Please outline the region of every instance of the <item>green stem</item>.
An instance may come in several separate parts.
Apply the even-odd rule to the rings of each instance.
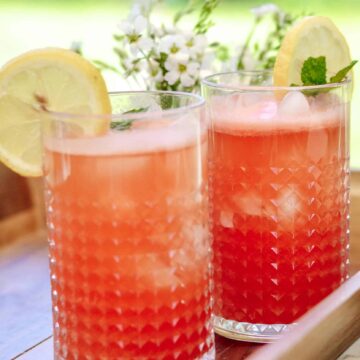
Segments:
[[[252,28],[249,32],[243,47],[238,59],[237,66],[237,70],[240,70],[244,69],[243,60],[250,43],[257,27],[260,21],[260,18],[256,18],[253,24]]]

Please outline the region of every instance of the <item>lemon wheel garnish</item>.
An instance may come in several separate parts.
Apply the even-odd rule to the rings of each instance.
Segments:
[[[346,66],[350,64],[351,58],[348,45],[343,35],[335,25],[329,18],[320,16],[311,16],[304,18],[297,22],[293,28],[288,31],[280,47],[276,60],[273,73],[275,86],[289,86],[292,84],[301,84],[301,71],[304,61],[311,57],[326,56],[327,73],[330,77]]]
[[[102,114],[111,113],[111,107],[105,83],[99,71],[90,63],[79,55],[69,50],[52,48],[46,48],[28,52],[15,58],[6,64],[0,71],[0,160],[16,172],[25,176],[42,176],[42,164],[41,129],[39,109],[39,102],[44,104],[48,110],[73,114]],[[107,121],[89,121],[85,120],[77,123],[85,134],[99,134],[105,131],[108,125]]]

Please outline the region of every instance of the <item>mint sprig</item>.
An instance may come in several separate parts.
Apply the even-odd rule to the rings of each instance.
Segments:
[[[327,72],[326,64],[326,60],[325,56],[321,56],[317,58],[311,57],[304,61],[301,72],[301,79],[304,86],[315,85],[319,85],[326,84],[326,70]]]
[[[119,121],[114,121],[110,123],[110,128],[114,130],[121,131],[127,130],[130,129],[134,120],[121,120]]]
[[[122,115],[130,114],[134,113],[138,113],[145,112],[150,108],[148,107],[142,107],[140,108],[135,108],[128,111],[122,113]]]
[[[131,129],[132,125],[135,120],[136,119],[129,119],[125,120],[113,121],[110,123],[110,128],[114,130],[121,131]],[[147,111],[149,107],[141,108],[135,108],[128,111],[122,113],[122,115],[130,114],[135,113],[140,113],[145,112]]]
[[[330,78],[330,83],[338,83],[342,81],[346,76],[347,74],[353,67],[358,61],[357,60],[353,60],[349,65],[338,71],[335,75]]]
[[[302,85],[292,84],[290,86],[308,86],[330,84],[335,83],[339,83],[344,80],[349,72],[358,61],[354,60],[347,66],[337,72],[334,76],[330,77],[329,82],[327,82],[327,71],[326,60],[325,56],[320,56],[318,57],[310,57],[304,61],[301,71],[301,75]],[[304,90],[303,92],[308,95],[317,95],[320,91],[321,90]],[[322,89],[321,91],[326,92],[332,89]]]

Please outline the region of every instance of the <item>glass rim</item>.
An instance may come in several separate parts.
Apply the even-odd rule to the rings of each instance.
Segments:
[[[249,75],[271,74],[274,72],[271,70],[242,70],[238,71],[221,72],[212,74],[205,77],[201,80],[201,84],[211,88],[222,90],[237,91],[296,91],[313,90],[339,88],[344,87],[350,84],[352,80],[347,77],[342,82],[325,84],[321,85],[299,86],[285,86],[263,85],[230,85],[223,83],[217,83],[213,81],[214,78],[225,75],[240,75],[238,74]]]
[[[61,112],[49,110],[41,110],[46,114],[59,119],[65,119],[69,118],[80,119],[90,118],[95,119],[106,119],[110,121],[119,119],[124,120],[130,119],[135,120],[154,116],[154,117],[162,115],[171,116],[175,116],[181,114],[185,111],[190,111],[199,108],[205,104],[205,100],[202,96],[195,93],[181,91],[151,90],[132,90],[124,91],[112,91],[108,92],[109,99],[110,97],[118,95],[138,95],[143,94],[155,95],[167,95],[177,97],[185,97],[195,99],[194,103],[193,103],[175,108],[166,109],[161,111],[157,110],[144,112],[123,114],[115,114],[109,113],[105,114],[77,113]]]

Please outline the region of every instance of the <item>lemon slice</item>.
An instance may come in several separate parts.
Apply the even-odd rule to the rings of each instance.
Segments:
[[[328,77],[333,75],[346,66],[350,64],[351,58],[348,45],[343,35],[335,25],[329,18],[320,16],[310,16],[298,21],[292,29],[288,31],[282,43],[276,59],[273,76],[274,76],[274,86],[289,86],[292,84],[301,84],[301,71],[304,61],[311,57],[325,56],[326,60]]]
[[[79,55],[69,50],[52,48],[46,48],[28,52],[13,59],[0,70],[0,161],[19,174],[25,176],[42,176],[42,154],[40,132],[41,125],[40,121],[39,102],[46,106],[47,110],[77,114],[100,114],[111,113],[111,107],[105,83],[100,73],[94,66]],[[105,131],[108,125],[106,121],[88,121],[84,120],[77,124],[84,134],[99,134]]]

